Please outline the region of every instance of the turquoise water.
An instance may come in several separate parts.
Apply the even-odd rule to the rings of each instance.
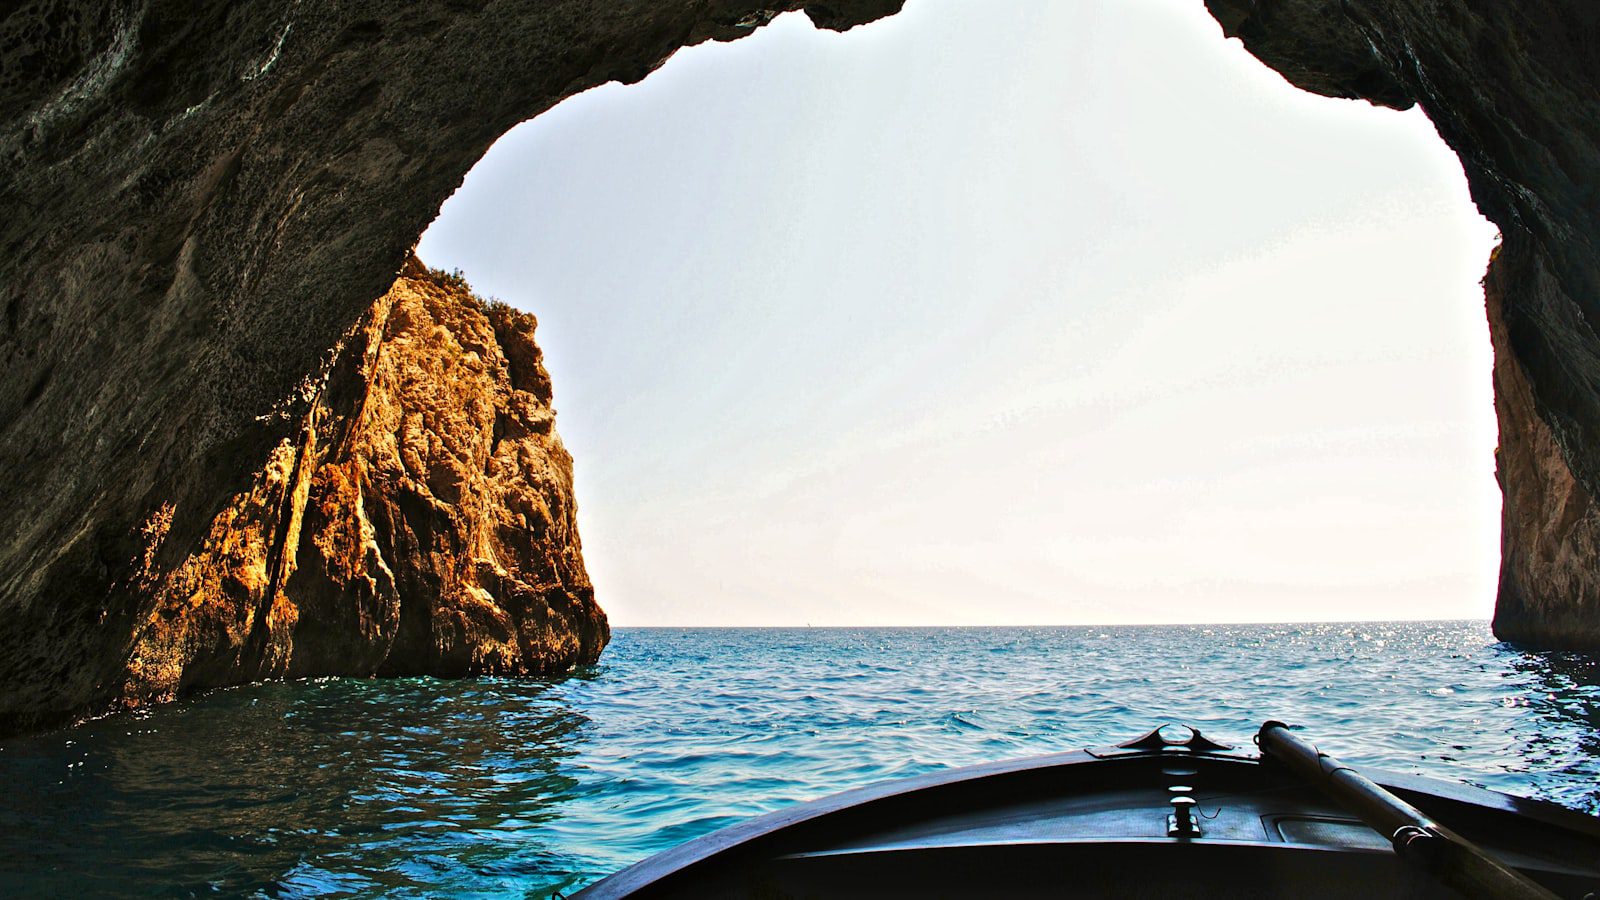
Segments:
[[[1483,622],[1087,628],[618,630],[601,664],[560,681],[328,679],[234,689],[0,746],[0,894],[459,896],[545,897],[556,888],[567,892],[660,849],[754,814],[864,783],[952,766],[1119,741],[1166,721],[1184,721],[1224,740],[1245,741],[1266,717],[1304,724],[1309,738],[1352,761],[1468,782],[1600,813],[1600,658],[1520,651],[1495,642]]]

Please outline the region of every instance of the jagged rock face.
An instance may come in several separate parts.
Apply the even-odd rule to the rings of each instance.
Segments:
[[[1500,437],[1495,469],[1503,492],[1500,581],[1493,628],[1503,639],[1554,647],[1600,647],[1600,508],[1571,472],[1550,428],[1539,418],[1526,376],[1512,351],[1502,311],[1505,291],[1517,282],[1515,274],[1507,271],[1497,256],[1485,279],[1487,309],[1495,355],[1494,386]]]
[[[164,587],[202,551],[249,559],[256,543],[301,547],[259,535],[267,524],[237,498],[263,488],[261,474],[289,465],[283,484],[301,484],[281,448],[295,445],[316,397],[302,384],[393,280],[416,237],[490,143],[511,126],[594,84],[640,79],[681,45],[745,35],[782,11],[803,7],[820,26],[841,29],[894,12],[902,0],[745,1],[415,0],[189,3],[176,0],[23,0],[0,11],[0,457],[0,733],[67,720],[129,695],[129,670],[168,665],[146,629],[170,600]],[[1259,57],[1304,89],[1398,106],[1421,103],[1464,163],[1476,202],[1504,231],[1503,343],[1525,380],[1532,408],[1575,479],[1592,496],[1600,486],[1600,268],[1595,246],[1600,209],[1599,10],[1581,0],[1528,0],[1496,4],[1451,0],[1207,0],[1215,17]],[[383,578],[349,569],[348,595],[363,598],[345,620],[357,629],[386,627]],[[250,649],[233,662],[220,650],[204,682],[252,678]],[[405,604],[385,666],[412,660]],[[285,625],[269,613],[249,639],[274,648]],[[333,540],[365,542],[364,530],[324,534],[309,511],[299,524]],[[414,666],[458,670],[457,657],[443,650]],[[290,662],[262,650],[259,671],[295,671]],[[218,539],[218,516],[237,516],[232,538]],[[293,579],[279,559],[260,577]],[[185,634],[224,634],[222,621]],[[1558,582],[1525,577],[1529,592]]]
[[[245,574],[268,525],[240,495],[279,490],[259,477],[282,467],[314,400],[303,383],[393,281],[416,238],[487,147],[511,126],[592,85],[640,79],[682,45],[743,36],[799,2],[552,0],[407,0],[192,3],[175,0],[24,0],[0,7],[0,306],[0,668],[0,734],[59,723],[141,695],[126,676],[149,667],[133,684],[168,685],[173,656],[137,638],[168,601],[159,590],[199,552],[233,554]],[[239,681],[294,664],[218,649],[211,664],[187,663],[180,685]],[[396,644],[384,658],[387,671],[464,671],[477,663],[444,646],[412,658],[404,603]],[[806,6],[819,26],[842,29],[896,10],[902,0],[830,0]],[[186,626],[186,640],[233,646],[226,614],[213,624]],[[351,621],[363,628],[386,620],[379,583]],[[235,533],[219,539],[217,516],[235,515]],[[249,640],[277,647],[276,623]],[[259,586],[222,584],[214,589],[243,595]],[[460,606],[461,622],[494,619]]]
[[[1503,242],[1486,284],[1496,353],[1495,378],[1501,438],[1499,474],[1504,494],[1501,581],[1494,628],[1504,638],[1551,646],[1600,648],[1600,546],[1587,499],[1600,491],[1600,229],[1600,7],[1578,0],[1521,0],[1515,3],[1473,3],[1462,0],[1206,0],[1214,16],[1254,54],[1305,90],[1403,108],[1420,104],[1462,161],[1476,205],[1502,230]]]
[[[154,611],[139,628],[118,695],[129,704],[251,678],[340,674],[546,674],[596,659],[609,634],[585,573],[575,521],[570,459],[554,430],[550,383],[533,337],[535,318],[498,304],[486,306],[460,282],[432,275],[414,259],[339,345],[309,389],[311,401],[293,436],[275,446],[249,488],[229,499],[196,551],[170,572],[140,571],[144,591],[156,599]],[[168,505],[145,523],[146,558],[158,558],[172,516]]]

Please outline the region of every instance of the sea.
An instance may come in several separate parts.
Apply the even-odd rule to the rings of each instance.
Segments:
[[[601,662],[558,679],[329,678],[233,688],[0,745],[0,896],[547,897],[564,895],[655,852],[740,820],[851,787],[970,764],[1124,741],[1167,722],[1186,723],[1225,743],[1245,743],[1266,718],[1295,723],[1309,740],[1351,762],[1473,784],[1600,814],[1600,656],[1522,650],[1496,641],[1484,621],[1031,628],[618,629]]]

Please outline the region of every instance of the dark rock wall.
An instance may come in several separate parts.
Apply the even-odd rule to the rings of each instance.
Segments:
[[[797,2],[766,5],[732,0],[403,0],[193,3],[176,0],[25,0],[0,6],[0,396],[0,704],[0,733],[66,721],[124,699],[137,636],[163,601],[153,590],[211,539],[215,518],[252,486],[285,440],[295,440],[313,400],[307,376],[395,278],[412,244],[468,170],[502,132],[570,95],[610,80],[637,81],[684,44],[743,36]],[[896,10],[900,0],[831,0],[806,9],[820,26],[840,29]],[[193,684],[245,680],[255,673],[220,662]]]
[[[1503,264],[1498,253],[1484,281],[1488,316],[1495,355],[1494,384],[1499,436],[1495,470],[1503,493],[1500,582],[1493,626],[1497,635],[1508,640],[1554,647],[1600,648],[1600,526],[1600,508],[1572,474],[1550,428],[1538,417],[1527,378],[1511,348],[1502,312],[1504,293],[1519,282],[1518,274]]]
[[[1502,230],[1503,242],[1487,282],[1496,353],[1497,409],[1501,427],[1500,477],[1504,493],[1502,579],[1495,626],[1499,636],[1538,644],[1600,648],[1600,557],[1589,517],[1576,511],[1600,490],[1600,110],[1600,6],[1580,0],[1520,0],[1514,3],[1428,0],[1206,0],[1214,16],[1254,54],[1304,90],[1403,108],[1420,104],[1462,162],[1476,205]]]
[[[894,12],[902,0],[755,3],[736,0],[415,0],[192,3],[167,0],[23,0],[0,9],[0,431],[0,723],[0,732],[49,724],[101,709],[125,693],[137,638],[163,601],[154,591],[211,539],[216,517],[253,486],[285,440],[295,441],[315,398],[307,377],[392,282],[416,237],[490,143],[515,123],[606,80],[639,80],[681,45],[745,35],[780,11],[803,7],[820,26],[840,29]],[[1398,106],[1420,103],[1463,160],[1476,202],[1504,231],[1503,341],[1527,382],[1529,398],[1578,484],[1592,495],[1600,485],[1600,268],[1595,251],[1600,165],[1599,9],[1581,0],[1207,0],[1215,17],[1259,57],[1304,89]],[[220,662],[209,682],[253,677]]]

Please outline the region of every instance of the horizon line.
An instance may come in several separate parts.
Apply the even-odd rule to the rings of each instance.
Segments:
[[[809,629],[854,630],[912,628],[928,629],[941,628],[1113,628],[1148,627],[1196,627],[1254,625],[1368,625],[1383,624],[1490,623],[1490,618],[1466,617],[1462,618],[1311,620],[1230,621],[1212,622],[1134,622],[1112,623],[958,624],[933,623],[909,624],[821,624],[744,625],[734,624],[708,625],[632,625],[620,624],[612,625],[611,629],[650,630],[760,630]]]

